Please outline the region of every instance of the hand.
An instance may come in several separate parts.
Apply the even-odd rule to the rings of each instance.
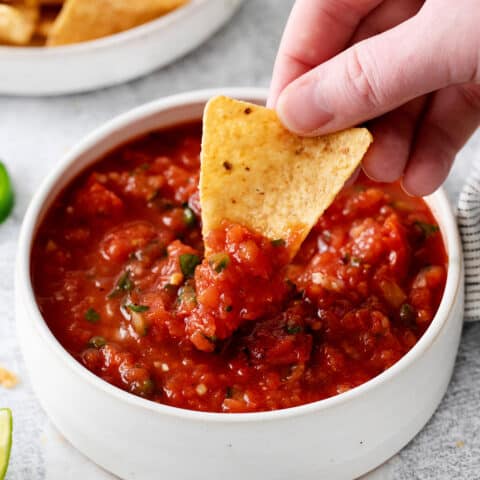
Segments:
[[[275,64],[268,106],[275,108],[286,127],[301,135],[325,134],[367,121],[375,140],[362,165],[367,175],[379,181],[390,182],[401,178],[404,189],[412,195],[426,195],[438,188],[447,176],[456,154],[480,124],[480,2],[475,0],[297,0],[285,30]]]

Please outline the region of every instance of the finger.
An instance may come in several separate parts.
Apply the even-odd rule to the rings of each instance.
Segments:
[[[269,98],[267,104],[270,108],[273,108],[280,93],[284,87],[296,78],[338,53],[344,48],[363,17],[384,0],[297,0],[293,8],[283,35],[274,67]]]
[[[446,178],[450,169],[456,154],[467,141],[480,124],[480,85],[469,84],[461,86],[449,87],[435,94],[418,131],[417,136],[402,182],[403,188],[410,194],[420,196],[428,195],[437,189]]]
[[[357,167],[349,178],[345,183],[343,188],[347,188],[353,185],[358,178],[362,170],[360,166],[358,167]]]
[[[374,142],[369,149],[362,163],[364,171],[368,177],[381,182],[392,182],[399,179],[402,175],[408,160],[418,121],[426,103],[426,97],[422,96],[380,117],[368,125],[374,138]]]
[[[477,60],[473,61],[472,48],[464,47],[460,54],[457,42],[444,38],[442,28],[434,30],[425,22],[431,18],[420,14],[390,30],[354,45],[347,50],[300,77],[283,90],[277,102],[277,111],[285,126],[298,134],[315,135],[336,131],[381,115],[417,97],[455,83],[467,83],[475,74]]]
[[[398,0],[385,0],[362,20],[350,41],[351,46],[352,45],[372,36],[376,35],[392,28],[416,15],[424,3],[424,0],[403,0],[399,2]]]
[[[368,177],[380,182],[392,182],[399,179],[402,175],[408,160],[412,143],[419,118],[426,104],[426,97],[422,96],[392,111],[369,123],[369,128],[375,140],[369,149],[362,163],[363,170]],[[418,12],[425,0],[404,0],[400,2],[396,0],[386,0],[365,17],[361,22],[350,42],[352,44],[388,30],[407,20]]]

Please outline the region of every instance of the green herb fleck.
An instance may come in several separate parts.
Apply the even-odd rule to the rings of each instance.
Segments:
[[[233,398],[234,391],[233,387],[229,386],[227,386],[226,389],[225,398],[229,399],[232,398]]]
[[[186,206],[183,211],[184,215],[184,221],[187,226],[191,226],[195,225],[196,221],[196,216],[192,209],[187,206]]]
[[[97,323],[100,319],[100,315],[95,309],[91,308],[89,308],[85,313],[85,318],[88,322],[93,323]]]
[[[194,305],[197,303],[195,291],[193,287],[189,285],[185,285],[185,286],[179,288],[178,293],[178,301],[181,302],[186,303],[190,303]]]
[[[138,313],[140,313],[148,311],[150,307],[146,305],[132,304],[128,304],[127,307],[128,308],[132,311]]]
[[[285,331],[290,335],[294,335],[299,333],[303,331],[303,329],[301,326],[297,325],[287,325]]]
[[[195,269],[201,262],[199,256],[194,254],[180,254],[179,259],[180,267],[182,272],[185,277],[189,277],[193,276]]]
[[[286,245],[286,241],[284,239],[280,238],[280,239],[271,240],[271,245],[275,247],[284,247]]]
[[[208,261],[210,266],[213,268],[216,273],[220,273],[228,266],[230,262],[230,258],[228,254],[223,252],[215,254],[214,254],[210,256]]]
[[[115,287],[108,296],[108,298],[114,298],[132,290],[134,285],[131,279],[130,280],[129,272],[124,272],[119,278]]]
[[[399,315],[401,320],[406,323],[410,323],[414,321],[415,319],[415,311],[413,307],[409,304],[407,303],[403,303],[400,308]]]
[[[439,227],[436,225],[430,224],[426,222],[420,221],[415,221],[414,224],[421,230],[425,237],[426,238],[428,238],[433,235],[439,231]]]
[[[351,257],[350,262],[350,264],[354,267],[360,267],[362,263],[361,259],[357,257]]]
[[[13,208],[14,202],[14,197],[12,185],[6,168],[4,164],[0,160],[0,224],[8,217],[11,212]]]
[[[207,334],[202,333],[202,336],[206,339],[211,343],[215,344],[216,343],[218,339],[215,335],[211,336],[205,335]]]
[[[132,392],[135,394],[143,397],[151,395],[154,391],[155,387],[155,385],[152,379],[146,379],[146,380],[134,382],[132,386]]]
[[[133,288],[133,284],[129,276],[129,272],[125,272],[120,278],[117,284],[117,286],[120,290],[125,291],[129,291]]]
[[[362,262],[360,258],[352,256],[348,253],[341,258],[342,263],[345,265],[350,265],[354,267],[358,267],[360,266]]]
[[[233,310],[233,306],[232,305],[228,305],[225,307],[225,311],[227,312],[231,312]]]
[[[93,348],[98,348],[96,349],[103,347],[106,343],[106,341],[104,337],[98,336],[94,336],[89,340],[88,345]]]

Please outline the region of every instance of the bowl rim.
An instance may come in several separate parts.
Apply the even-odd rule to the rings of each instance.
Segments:
[[[448,253],[447,279],[443,296],[437,312],[428,329],[412,348],[397,362],[379,375],[348,391],[322,400],[298,406],[271,411],[236,413],[203,412],[165,405],[141,398],[112,385],[92,373],[71,356],[58,341],[48,327],[36,303],[31,280],[30,267],[31,249],[39,215],[52,190],[73,162],[84,152],[101,143],[117,130],[137,122],[151,115],[191,104],[205,103],[212,96],[222,94],[242,99],[264,102],[267,96],[267,90],[262,88],[238,87],[229,87],[203,90],[196,90],[158,99],[133,109],[114,118],[96,129],[78,142],[59,162],[44,180],[34,195],[29,205],[20,231],[16,267],[16,290],[20,295],[27,315],[31,318],[41,338],[57,356],[77,377],[102,393],[134,407],[191,421],[207,421],[226,423],[271,421],[300,416],[314,412],[334,408],[364,396],[369,392],[392,380],[403,371],[412,366],[417,359],[425,354],[433,344],[451,316],[451,311],[457,303],[462,283],[462,261],[461,245],[453,211],[443,188],[425,198],[428,203],[434,203],[437,211],[442,211],[441,217],[436,214],[436,219],[441,226],[442,234]]]
[[[181,20],[205,6],[210,0],[190,0],[190,1],[161,16],[129,29],[92,40],[71,44],[52,47],[40,46],[18,46],[0,45],[0,58],[9,58],[29,57],[42,58],[86,53],[113,47],[120,48],[122,44],[127,43],[148,35],[156,30],[161,29]],[[242,2],[245,0],[237,0],[236,1]]]

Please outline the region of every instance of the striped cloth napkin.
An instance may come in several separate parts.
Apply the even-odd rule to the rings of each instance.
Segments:
[[[459,196],[457,217],[459,229],[463,244],[463,248],[465,268],[465,312],[464,317],[467,322],[476,321],[480,320],[480,213],[480,165],[474,165],[468,179]]]

